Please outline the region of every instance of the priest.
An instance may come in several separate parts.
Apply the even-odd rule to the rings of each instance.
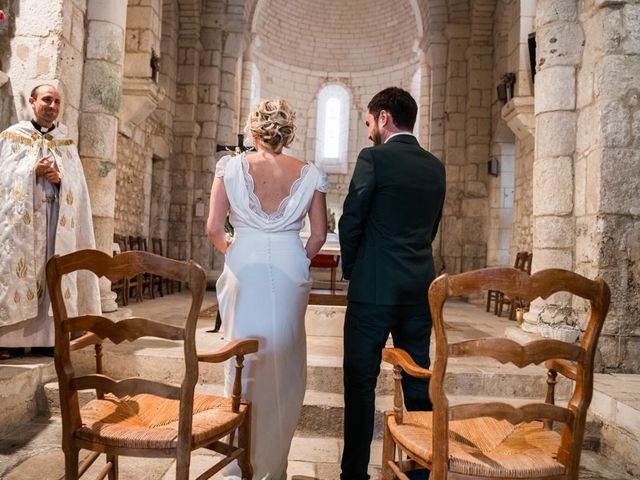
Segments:
[[[45,275],[45,263],[54,254],[66,254],[79,249],[95,248],[95,243],[88,192],[82,166],[75,143],[60,131],[55,122],[60,112],[61,97],[54,85],[42,84],[32,90],[29,100],[33,113],[33,120],[17,123],[0,134],[0,268],[0,356],[14,356],[27,348],[36,353],[52,354],[54,342],[54,327]],[[100,298],[97,277],[89,272],[79,272],[63,277],[62,289],[68,315],[100,313]]]

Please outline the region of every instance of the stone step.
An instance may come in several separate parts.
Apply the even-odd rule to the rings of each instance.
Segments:
[[[343,329],[346,307],[334,305],[308,305],[305,317],[305,326],[307,335],[314,336],[343,337]]]
[[[472,304],[455,299],[446,303],[444,307],[444,313],[447,324],[449,341],[455,341],[486,336],[502,336],[506,328],[516,323],[503,317],[497,317]],[[183,320],[187,314],[191,298],[188,290],[152,300],[146,300],[140,303],[133,303],[105,316],[116,320],[124,318],[129,315],[141,316],[163,322],[176,324]],[[337,305],[334,296],[326,295],[326,304],[320,304],[325,296],[318,291],[312,291],[311,299],[314,303],[308,305],[305,317],[305,324],[307,335],[314,336],[342,337],[346,306]],[[203,301],[203,311],[215,306],[217,302],[215,292],[207,291]],[[206,330],[211,328],[215,322],[215,316],[204,316],[199,319],[199,326]]]
[[[38,410],[42,408],[44,400],[42,385],[56,378],[55,370],[52,358],[36,356],[12,359],[0,363],[0,435],[16,427],[29,421],[38,414]]]
[[[594,380],[594,391],[589,413],[599,425],[599,447],[600,451],[615,461],[636,477],[640,478],[640,416],[640,375],[612,373],[614,374],[596,374]]]
[[[546,378],[544,368],[531,366],[521,369],[508,364],[504,365],[490,359],[465,359],[455,358],[451,360],[445,387],[449,393],[455,395],[509,396],[543,398],[546,391]],[[116,345],[105,342],[103,362],[105,373],[118,378],[135,377],[147,377],[170,383],[180,383],[184,368],[182,344],[178,342],[154,339],[141,339],[136,342]],[[307,388],[313,391],[336,393],[343,393],[342,362],[342,341],[341,337],[307,336]],[[198,352],[216,351],[226,343],[222,335],[218,333],[207,333],[205,328],[199,327],[196,338]],[[200,384],[223,384],[223,364],[200,363]],[[95,357],[92,347],[74,353],[72,357],[77,372],[84,375],[95,370]],[[382,363],[377,389],[378,395],[389,395],[393,393],[392,370],[388,364]],[[561,380],[557,386],[559,395],[567,395],[570,386],[569,382]]]

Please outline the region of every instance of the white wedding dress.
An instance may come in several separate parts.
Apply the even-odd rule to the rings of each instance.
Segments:
[[[234,228],[234,240],[226,253],[224,270],[217,282],[216,288],[224,335],[229,340],[250,337],[259,338],[259,353],[245,357],[245,367],[243,371],[243,396],[252,401],[252,463],[254,470],[254,479],[286,480],[287,457],[302,406],[306,383],[306,341],[304,320],[311,283],[309,268],[310,263],[299,235],[315,191],[327,192],[327,176],[313,164],[305,164],[298,179],[292,185],[289,194],[272,214],[265,214],[254,191],[254,181],[249,173],[247,159],[242,155],[222,157],[218,162],[215,175],[223,179],[230,206],[230,221]],[[240,471],[235,462],[224,470],[225,479],[240,479]],[[231,392],[234,372],[233,364],[227,363],[225,393]]]

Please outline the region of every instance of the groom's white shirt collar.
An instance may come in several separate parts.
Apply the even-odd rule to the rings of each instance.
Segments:
[[[392,138],[396,136],[403,135],[409,135],[415,137],[415,136],[412,132],[406,131],[402,131],[404,132],[397,132],[391,135],[386,139],[384,143],[386,143]]]

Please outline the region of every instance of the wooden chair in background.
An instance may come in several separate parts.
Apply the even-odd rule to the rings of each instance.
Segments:
[[[161,297],[164,296],[164,290],[163,286],[165,283],[165,279],[158,275],[154,275],[151,281],[152,285],[151,286],[152,290],[157,287],[159,293]],[[152,253],[163,256],[162,239],[155,237],[151,237],[151,249]]]
[[[158,255],[166,256],[166,252],[164,250],[162,239],[154,237],[152,240],[152,252]],[[177,283],[177,290],[181,293],[181,282],[177,282],[168,279],[163,279],[164,281],[165,290],[167,294],[174,293],[174,287],[176,283]]]
[[[219,460],[197,478],[209,478],[233,460],[238,460],[244,478],[251,479],[250,448],[251,403],[242,399],[240,376],[244,355],[257,352],[259,342],[254,339],[233,341],[216,353],[197,354],[195,342],[196,324],[206,286],[206,274],[194,261],[182,262],[139,251],[125,252],[112,257],[96,250],[82,250],[61,257],[56,255],[49,260],[46,270],[55,323],[55,365],[59,383],[62,424],[62,446],[65,456],[65,480],[74,480],[83,474],[102,452],[106,455],[106,464],[97,478],[118,478],[118,456],[171,457],[176,459],[176,479],[188,480],[191,452],[199,448],[206,448],[222,454],[224,458],[211,456],[212,461]],[[94,315],[69,317],[64,303],[61,282],[63,276],[82,269],[109,278],[112,282],[151,271],[171,280],[188,282],[191,292],[191,304],[183,325],[170,325],[144,318],[129,318],[114,322],[105,317]],[[180,385],[172,385],[151,379],[136,378],[114,379],[104,374],[102,363],[103,340],[108,339],[117,344],[126,341],[136,341],[143,335],[184,342],[184,375]],[[231,397],[195,394],[194,389],[198,382],[198,362],[221,362],[236,356],[236,376]],[[77,375],[69,353],[93,345],[96,353],[96,374]],[[97,398],[80,408],[78,393],[83,390],[95,390]],[[93,451],[82,464],[78,464],[80,448]],[[87,331],[81,338],[70,341],[72,331]],[[237,447],[233,444],[237,433]],[[223,441],[229,435],[229,442]]]
[[[340,255],[318,254],[311,259],[310,267],[315,268],[329,268],[331,277],[330,281],[330,285],[331,293],[335,295],[336,287],[336,272],[339,265]]]
[[[511,298],[496,290],[488,290],[487,293],[486,312],[490,312],[493,303],[493,313],[498,316],[501,316],[505,305],[509,306],[509,318],[514,320],[516,308],[523,308],[526,306],[518,304],[521,302],[514,302],[518,305],[514,305]],[[514,264],[514,268],[530,273],[531,269],[532,253],[521,251],[522,252],[517,252]]]
[[[498,313],[498,307],[500,300],[502,292],[495,290],[488,290],[487,295],[486,311],[490,312],[492,303],[493,303],[493,310],[495,315],[499,314]],[[524,254],[527,254],[527,252],[517,252],[514,264],[514,268],[521,269]]]
[[[144,272],[141,278],[141,295],[144,299],[145,290],[149,294],[149,298],[155,299],[155,287],[158,286],[159,295],[163,297],[162,286],[162,279],[150,272]],[[130,236],[129,238],[132,245],[136,245],[136,250],[148,252],[149,251],[147,238],[142,236],[136,236],[134,237]]]
[[[129,284],[129,298],[135,298],[138,303],[143,301],[143,276],[145,272],[136,275],[128,280]],[[140,241],[140,237],[130,235],[127,237],[128,251],[143,251],[143,246]],[[134,295],[132,291],[136,293]]]
[[[408,478],[404,472],[418,468],[430,468],[432,480],[457,479],[479,480],[498,479],[577,480],[587,412],[592,397],[594,364],[597,343],[609,306],[610,292],[606,283],[600,279],[592,281],[572,272],[554,269],[540,271],[530,276],[521,270],[507,267],[478,270],[451,276],[443,275],[434,281],[429,290],[429,299],[435,335],[435,357],[431,371],[420,367],[401,349],[385,348],[382,358],[394,366],[394,410],[385,412],[382,469],[382,478],[388,480],[396,477],[404,480]],[[442,309],[447,298],[465,296],[487,289],[500,291],[528,302],[538,297],[546,298],[556,292],[565,291],[589,301],[590,319],[580,344],[571,344],[551,339],[536,340],[523,345],[505,338],[484,338],[448,344]],[[451,405],[443,385],[447,380],[448,357],[467,357],[471,356],[490,357],[502,363],[510,362],[520,368],[544,362],[549,370],[549,388],[545,400],[516,407],[506,403],[488,402]],[[430,378],[429,393],[434,412],[404,412],[400,384],[402,371],[414,376]],[[553,385],[558,372],[575,382],[566,408],[554,404]],[[564,424],[560,431],[552,429],[552,421]],[[409,460],[395,460],[397,450],[400,457],[407,455]]]
[[[129,296],[129,287],[128,278],[122,278],[112,283],[111,288],[117,295],[116,300],[124,306],[128,306]],[[114,234],[114,243],[118,245],[118,249],[117,253],[114,249],[114,256],[117,254],[123,253],[128,250],[128,247],[126,237],[122,236],[123,235]]]
[[[498,298],[496,301],[496,308],[494,313],[498,316],[502,316],[503,310],[506,304],[508,307],[508,317],[511,321],[515,319],[516,311],[519,308],[528,310],[530,304],[517,296],[511,296],[502,292],[498,292]],[[525,251],[518,253],[516,257],[515,268],[527,273],[530,274],[533,254]]]

